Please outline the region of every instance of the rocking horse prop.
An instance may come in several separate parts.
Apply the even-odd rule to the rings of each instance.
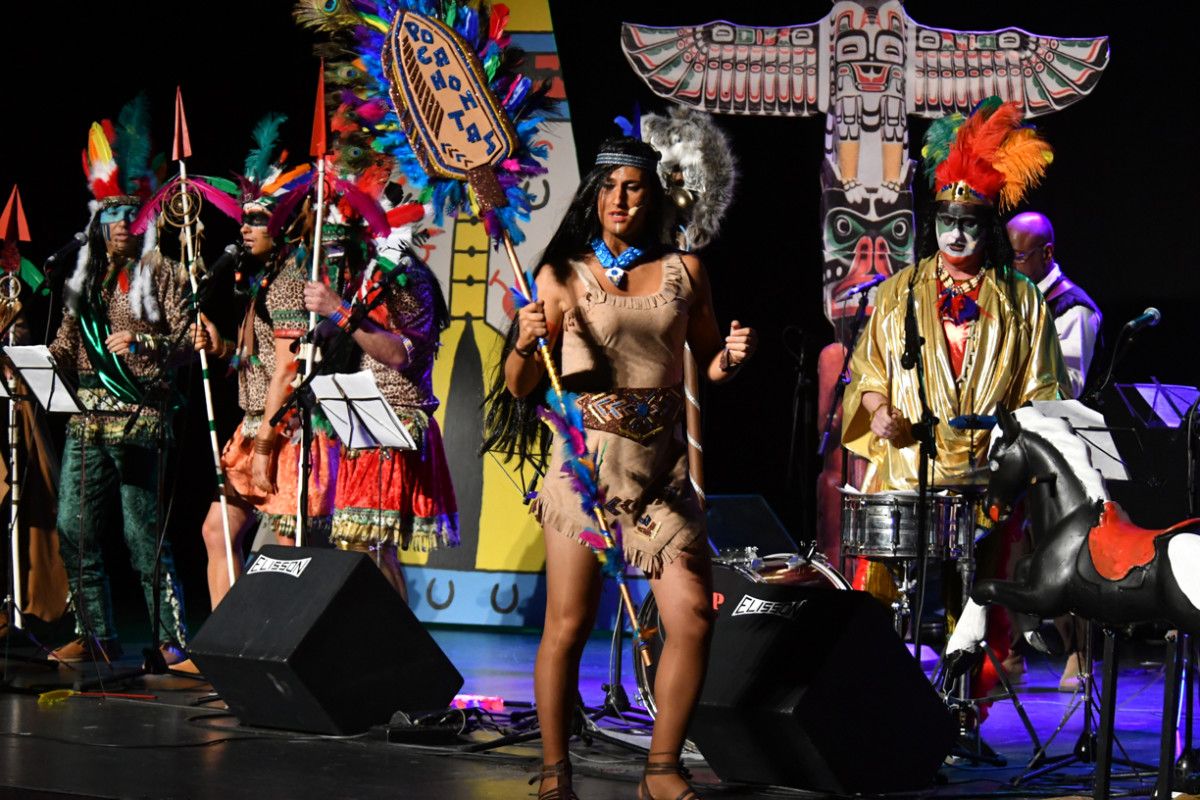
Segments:
[[[951,677],[962,672],[980,651],[986,623],[985,604],[998,603],[1016,612],[1051,618],[1071,611],[1105,629],[1105,675],[1101,717],[1101,742],[1093,796],[1108,797],[1116,677],[1115,630],[1134,623],[1166,621],[1185,633],[1200,633],[1200,519],[1190,519],[1160,530],[1142,529],[1131,522],[1117,503],[1110,501],[1100,472],[1093,467],[1085,443],[1065,420],[1043,415],[1037,408],[1027,407],[1011,412],[999,407],[989,458],[991,475],[984,507],[993,523],[1006,519],[1023,496],[1036,550],[1017,564],[1014,580],[984,580],[977,583],[947,648],[945,672]],[[1173,756],[1166,741],[1168,729],[1173,746],[1173,713],[1164,716],[1164,751],[1168,753],[1159,772],[1162,792]],[[1174,708],[1173,687],[1168,676],[1168,707]]]

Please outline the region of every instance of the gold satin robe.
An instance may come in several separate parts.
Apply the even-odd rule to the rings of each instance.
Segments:
[[[1051,400],[1066,396],[1069,383],[1050,310],[1034,284],[1016,271],[985,269],[978,300],[981,313],[972,328],[964,356],[961,378],[956,381],[937,304],[941,285],[936,273],[936,256],[919,262],[913,304],[924,342],[921,353],[930,408],[938,420],[935,433],[937,452],[930,485],[987,484],[987,473],[971,474],[972,467],[986,463],[991,431],[953,429],[947,421],[961,414],[992,415],[1000,403],[1012,410],[1032,400]],[[871,461],[862,490],[870,492],[918,488],[919,448],[907,434],[889,444],[870,432],[870,416],[861,403],[864,392],[882,393],[911,422],[919,422],[921,410],[916,369],[904,370],[900,363],[905,343],[904,326],[910,282],[914,267],[907,267],[877,287],[873,313],[859,339],[850,364],[851,380],[844,402],[842,441],[847,448]]]

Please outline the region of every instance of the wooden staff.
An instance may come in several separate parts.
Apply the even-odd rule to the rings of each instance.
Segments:
[[[684,373],[684,386],[686,433],[688,448],[688,459],[689,479],[702,509],[707,508],[707,500],[704,488],[704,474],[700,400],[699,402],[700,385],[699,372],[695,357],[689,345],[685,342]]]
[[[20,572],[20,551],[19,518],[21,480],[19,476],[19,426],[16,406],[19,383],[15,371],[7,382],[8,396],[10,522],[10,573],[13,582],[10,626],[18,630],[23,628],[22,612],[24,601]],[[21,310],[20,295],[21,285],[19,277],[21,259],[18,253],[13,273],[0,277],[0,302],[4,307],[0,314],[3,324],[8,325],[8,346],[17,344],[12,326]],[[15,185],[0,220],[0,243],[30,241],[30,236],[18,189]]]

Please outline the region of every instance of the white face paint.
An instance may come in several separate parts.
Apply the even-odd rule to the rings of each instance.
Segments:
[[[936,232],[939,250],[953,261],[970,258],[978,251],[981,242],[982,224],[969,205],[953,203],[937,211],[935,219]]]

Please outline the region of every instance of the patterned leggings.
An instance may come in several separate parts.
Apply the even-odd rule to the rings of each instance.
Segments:
[[[100,546],[100,538],[116,502],[123,518],[123,533],[133,567],[139,574],[148,609],[154,609],[154,572],[157,529],[157,451],[143,446],[85,441],[77,435],[68,434],[62,462],[58,515],[60,550],[69,578],[69,589],[76,616],[76,633],[106,640],[117,638],[108,579]],[[164,541],[160,574],[160,640],[187,646],[182,595],[175,573],[169,542]]]

